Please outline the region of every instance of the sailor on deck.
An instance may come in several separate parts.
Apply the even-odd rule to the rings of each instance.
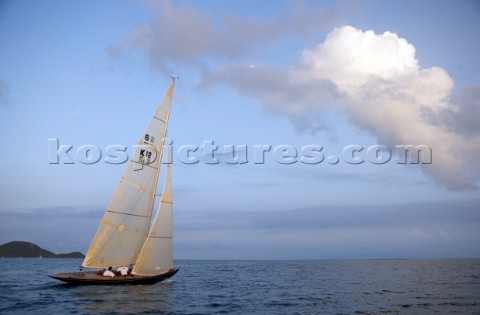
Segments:
[[[115,275],[112,271],[112,267],[109,267],[108,270],[106,270],[103,274],[103,276],[108,277],[114,277]]]
[[[129,268],[124,266],[120,266],[122,267],[119,267],[115,270],[121,274],[119,275],[126,276],[127,276],[129,271]]]

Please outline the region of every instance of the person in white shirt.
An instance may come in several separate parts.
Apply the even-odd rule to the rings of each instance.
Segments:
[[[108,270],[106,270],[103,274],[103,276],[108,277],[114,277],[115,275],[112,271],[112,267],[109,267]]]
[[[120,266],[122,267],[119,267],[115,270],[118,272],[120,272],[120,275],[125,276],[129,275],[128,274],[129,268],[124,266]]]

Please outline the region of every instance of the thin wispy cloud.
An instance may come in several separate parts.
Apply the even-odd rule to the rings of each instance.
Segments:
[[[262,49],[265,45],[287,34],[293,34],[302,36],[312,40],[319,31],[328,29],[342,21],[338,12],[350,9],[350,5],[338,5],[334,7],[323,4],[318,4],[313,8],[297,3],[289,12],[280,14],[272,19],[266,19],[262,17],[253,15],[246,18],[241,18],[227,12],[223,13],[216,23],[213,17],[196,10],[188,4],[182,4],[176,5],[169,1],[147,1],[151,14],[150,24],[136,27],[123,41],[108,48],[109,55],[114,58],[119,58],[136,51],[144,52],[153,67],[158,70],[167,70],[172,64],[193,65],[205,67],[210,58],[218,58],[225,60],[230,60],[239,58]]]
[[[70,116],[72,118],[74,118],[80,116],[82,112],[80,109],[77,109],[71,113]]]
[[[225,246],[234,244],[237,249],[259,251],[275,249],[281,251],[284,258],[292,258],[296,255],[289,256],[291,249],[305,246],[312,257],[323,257],[325,252],[332,253],[332,248],[336,248],[340,256],[371,257],[370,249],[382,253],[379,257],[389,257],[391,248],[395,248],[396,255],[408,257],[419,248],[427,248],[442,257],[456,257],[456,248],[461,245],[471,236],[470,245],[478,241],[478,236],[475,232],[480,219],[477,209],[478,200],[467,200],[459,202],[426,202],[378,205],[374,206],[329,206],[321,205],[317,207],[292,209],[280,211],[228,211],[222,210],[197,213],[179,214],[176,218],[176,229],[181,237],[179,241],[181,253],[193,251],[214,252]],[[478,256],[478,250],[472,250],[469,255]],[[189,244],[188,251],[182,247]],[[310,255],[303,251],[302,255]],[[336,256],[325,256],[331,258]]]
[[[177,220],[179,229],[192,230],[233,229],[274,229],[278,230],[301,229],[334,229],[349,228],[368,229],[387,228],[393,231],[407,230],[411,231],[418,226],[441,226],[446,223],[459,225],[480,223],[480,215],[477,210],[477,206],[480,201],[477,199],[458,202],[423,202],[360,206],[356,205],[347,206],[341,205],[333,206],[321,205],[314,207],[272,211],[238,211],[213,210],[197,214],[189,212],[188,217],[180,215]]]
[[[476,208],[480,200],[467,200],[459,202],[434,202],[395,204],[379,206],[323,206],[275,211],[214,210],[199,212],[179,211],[176,216],[175,227],[180,255],[186,255],[195,250],[218,251],[228,245],[238,249],[245,246],[245,251],[251,251],[250,245],[255,245],[260,250],[272,246],[280,250],[287,250],[291,244],[302,244],[304,236],[308,240],[309,248],[314,248],[314,244],[341,244],[342,239],[349,241],[350,245],[342,245],[343,250],[353,250],[357,243],[371,243],[371,235],[382,236],[377,242],[390,247],[399,242],[413,244],[418,241],[423,241],[429,244],[450,244],[442,250],[452,251],[465,236],[473,233],[480,221],[480,217]],[[54,235],[62,235],[62,239],[58,239],[50,245],[49,249],[56,251],[86,250],[104,211],[96,208],[50,207],[51,208],[27,209],[20,211],[0,212],[0,240],[4,243],[13,239],[32,241],[42,244]],[[28,228],[31,232],[27,238],[21,228]],[[190,245],[188,249],[183,248],[184,243]]]

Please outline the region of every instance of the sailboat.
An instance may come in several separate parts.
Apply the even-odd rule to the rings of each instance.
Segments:
[[[151,221],[159,176],[175,80],[172,76],[172,81],[160,103],[157,107],[138,143],[129,161],[97,230],[79,272],[61,273],[48,276],[66,282],[80,284],[151,284],[159,282],[174,276],[178,270],[173,267],[172,210],[172,189],[170,163],[166,164],[165,178],[160,201],[153,223]],[[87,270],[113,267],[130,266],[129,275],[123,276],[105,277],[99,272]]]

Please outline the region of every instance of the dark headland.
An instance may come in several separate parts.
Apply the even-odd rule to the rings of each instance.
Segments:
[[[84,258],[85,256],[80,252],[75,252],[60,254],[56,254],[45,249],[44,249],[37,245],[29,242],[21,241],[12,241],[7,243],[0,246],[0,258],[64,258]]]

